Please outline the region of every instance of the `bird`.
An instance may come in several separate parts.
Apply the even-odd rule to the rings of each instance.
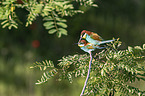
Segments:
[[[96,33],[84,30],[81,32],[81,34],[80,38],[78,42],[78,46],[84,51],[90,54],[90,58],[89,65],[88,73],[85,81],[84,86],[80,95],[81,96],[85,95],[84,94],[85,89],[87,85],[88,80],[89,80],[91,69],[91,65],[93,57],[92,56],[92,51],[94,51],[96,49],[101,49],[106,48],[106,45],[104,44],[109,43],[113,41],[114,41],[114,39],[112,40],[106,40],[106,41]],[[101,47],[102,46],[104,47]]]
[[[109,43],[115,40],[116,39],[109,40],[105,40],[100,36],[96,33],[90,31],[84,30],[81,32],[80,39],[83,38],[85,39],[90,43],[97,45],[106,44],[104,43]]]
[[[107,47],[102,47],[98,45],[96,45],[92,43],[87,42],[87,40],[82,38],[82,39],[79,40],[78,45],[82,50],[89,53],[95,50],[96,49],[102,49]]]

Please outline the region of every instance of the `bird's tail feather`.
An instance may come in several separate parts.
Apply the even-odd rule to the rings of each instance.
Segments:
[[[111,42],[115,41],[115,39],[111,40],[101,41],[100,44],[110,43]]]
[[[113,39],[111,40],[101,41],[100,46],[99,44],[100,48],[100,49],[107,48],[115,49],[112,47],[107,45],[110,44],[112,45],[111,41],[112,42],[117,40],[118,39]],[[98,47],[98,49],[99,49],[99,48]]]
[[[103,49],[107,47],[99,47],[101,46],[95,48],[99,49]]]

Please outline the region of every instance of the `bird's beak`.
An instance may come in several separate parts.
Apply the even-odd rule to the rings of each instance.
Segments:
[[[80,41],[82,38],[81,36],[78,42],[80,42]]]
[[[78,44],[79,47],[83,47],[85,45],[83,44]]]

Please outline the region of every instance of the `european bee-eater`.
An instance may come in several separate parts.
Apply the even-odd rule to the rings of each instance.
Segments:
[[[88,72],[85,83],[84,82],[84,86],[80,95],[81,96],[85,95],[84,94],[85,89],[88,81],[91,69],[91,65],[92,61],[93,57],[92,59],[92,51],[94,51],[96,49],[101,49],[106,48],[104,44],[109,43],[115,40],[116,39],[112,40],[106,40],[106,41],[101,38],[103,37],[101,37],[96,33],[91,32],[89,31],[83,30],[81,33],[80,40],[79,38],[78,46],[84,51],[89,53],[90,55],[89,67]],[[100,47],[103,45],[105,47]]]
[[[112,40],[103,40],[103,38],[96,33],[84,30],[81,32],[81,34],[80,38],[84,38],[85,39],[90,43],[97,45],[108,43],[109,43],[115,40],[116,39]]]
[[[96,49],[102,49],[106,47],[101,47],[98,45],[93,44],[88,42],[84,39],[80,39],[82,40],[79,40],[78,45],[83,51],[90,53],[90,52],[95,50]]]

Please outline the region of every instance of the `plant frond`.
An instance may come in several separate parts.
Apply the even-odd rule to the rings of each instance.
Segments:
[[[145,93],[145,92],[133,86],[130,86],[131,84],[137,80],[144,80],[145,82],[145,70],[142,64],[145,60],[144,59],[144,52],[145,54],[144,45],[143,46],[143,47],[136,46],[134,47],[129,47],[128,49],[124,50],[119,50],[118,52],[118,47],[114,47],[117,50],[112,49],[113,47],[114,46],[119,46],[120,43],[121,45],[120,41],[115,41],[112,45],[111,43],[112,48],[110,48],[110,47],[105,50],[103,50],[96,55],[93,57],[95,57],[92,61],[92,66],[90,75],[90,79],[88,81],[86,89],[84,94],[87,95],[107,95],[111,92],[114,92],[117,96],[118,92],[121,92],[121,94],[127,96],[133,94],[131,95],[136,95],[140,96]],[[71,56],[72,55],[62,57],[57,65],[61,67],[58,69],[57,70],[56,68],[59,80],[60,81],[64,79],[66,79],[71,83],[73,82],[73,78],[80,77],[86,77],[87,75],[89,60],[89,55],[85,54],[81,55],[76,54]],[[41,80],[39,82],[40,84],[45,82],[52,76],[47,76],[45,72],[42,76]],[[40,69],[44,69],[44,66],[43,68]],[[142,62],[140,61],[141,59],[142,61]],[[45,78],[48,77],[50,77],[49,78]]]
[[[39,84],[44,83],[49,79],[55,76],[58,72],[57,70],[59,70],[55,68],[49,71],[44,72],[40,80],[37,80],[37,83],[34,84]]]
[[[52,61],[50,59],[49,61],[45,60],[46,61],[38,62],[34,63],[34,66],[29,67],[31,68],[35,68],[35,67],[40,69],[42,72],[42,70],[46,70],[48,68],[54,68],[54,65]]]

